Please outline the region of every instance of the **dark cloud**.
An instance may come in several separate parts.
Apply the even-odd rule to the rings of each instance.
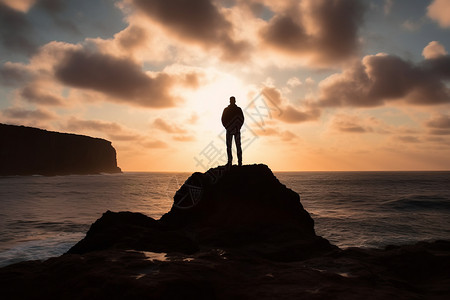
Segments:
[[[126,33],[126,34],[118,36],[118,42],[120,46],[124,49],[132,49],[140,47],[143,43],[145,43],[148,38],[148,36],[147,31],[143,28],[139,26],[133,25],[132,25],[127,28]]]
[[[262,95],[274,105],[278,109],[280,110],[280,113],[274,117],[280,120],[287,123],[300,123],[302,122],[318,120],[321,114],[320,109],[316,108],[312,108],[308,103],[305,107],[301,109],[295,107],[288,103],[287,99],[283,98],[281,92],[277,88],[265,86],[262,90]]]
[[[211,0],[198,0],[194,1],[178,0],[173,0],[169,1],[163,0],[133,0],[134,5],[145,13],[149,17],[159,23],[180,39],[196,43],[208,48],[214,48],[218,47],[222,49],[224,59],[233,61],[242,59],[246,57],[246,51],[249,46],[247,42],[243,41],[236,41],[233,37],[233,26],[219,10],[217,6]]]
[[[53,95],[35,86],[29,85],[31,86],[27,86],[21,90],[20,94],[23,98],[32,103],[47,105],[63,105],[64,103],[63,98],[59,96]]]
[[[359,124],[353,122],[347,121],[337,121],[333,123],[333,128],[341,132],[354,133],[364,133],[368,132],[368,130]]]
[[[431,58],[432,59],[427,59],[420,64],[420,67],[424,69],[426,71],[435,75],[446,79],[450,79],[450,55],[440,55],[442,56]]]
[[[38,5],[48,11],[48,12],[55,13],[61,12],[65,7],[65,5],[64,1],[60,0],[39,0],[38,3]]]
[[[299,123],[309,121],[313,121],[318,120],[321,114],[321,110],[314,108],[308,108],[301,110],[292,106],[293,105],[287,105],[286,107],[282,109],[282,114],[277,118],[284,122],[289,123]]]
[[[436,64],[436,60],[428,60],[416,65],[411,62],[402,59],[396,56],[384,54],[365,56],[362,61],[346,69],[341,74],[335,74],[322,81],[320,85],[320,94],[318,102],[320,107],[334,106],[374,107],[382,105],[389,101],[402,99],[411,104],[428,105],[446,103],[450,103],[450,92],[444,81],[447,77],[445,69],[440,65]]]
[[[55,119],[55,115],[47,111],[41,109],[31,110],[20,108],[7,108],[0,111],[5,118],[11,119],[24,120],[28,121],[33,120],[46,121],[50,120]]]
[[[413,136],[397,136],[396,139],[397,140],[404,143],[420,143],[420,141],[417,137]]]
[[[152,124],[154,128],[164,131],[168,133],[184,134],[188,131],[184,129],[175,124],[171,124],[164,120],[160,118],[158,118],[154,120],[153,124]]]
[[[262,94],[275,105],[281,105],[281,104],[286,101],[282,98],[281,92],[277,89],[278,88],[265,86],[262,90]]]
[[[124,58],[119,58],[104,54],[97,53],[93,53],[83,50],[77,50],[73,51],[68,51],[64,60],[59,63],[55,68],[55,76],[63,83],[74,87],[93,90],[104,93],[113,97],[115,101],[124,102],[141,106],[159,108],[174,106],[180,100],[170,94],[170,90],[177,80],[176,78],[164,73],[159,73],[153,76],[148,75],[144,73],[139,65],[130,59]]]
[[[110,132],[117,133],[123,131],[122,126],[116,123],[112,122],[108,122],[96,120],[81,120],[72,116],[67,122],[64,129],[75,132],[86,130],[93,130],[103,132]]]
[[[302,26],[294,22],[294,20],[289,16],[278,15],[273,18],[265,29],[262,33],[263,36],[268,43],[279,48],[283,50],[290,51],[294,53],[298,53],[304,51],[309,48],[310,41],[308,41],[308,36]]]
[[[283,130],[277,127],[268,127],[266,126],[265,128],[257,129],[255,129],[255,134],[258,136],[271,136],[276,137],[282,140],[283,141],[291,141],[298,138],[298,136],[292,132],[288,130]]]
[[[450,135],[450,116],[446,115],[441,115],[428,121],[425,125],[430,129],[430,133],[436,135]]]
[[[26,18],[25,14],[17,11],[0,2],[0,42],[3,47],[11,51],[18,51],[27,54],[31,54],[35,52],[37,46],[36,45],[32,38],[33,30],[31,25]]]
[[[306,55],[314,58],[314,61],[323,64],[337,61],[348,58],[354,54],[358,48],[358,28],[362,21],[362,17],[364,12],[364,8],[358,0],[337,0],[333,1],[319,0],[305,0],[300,6],[297,1],[293,1],[291,6],[288,7],[284,13],[278,14],[271,18],[268,24],[262,30],[260,34],[264,44],[285,53],[292,55],[301,57]]]
[[[17,86],[22,85],[27,81],[31,79],[31,75],[29,71],[25,69],[22,65],[15,64],[7,62],[0,67],[0,82],[2,85],[11,86]]]
[[[37,7],[42,9],[46,13],[48,14],[58,28],[61,28],[72,33],[81,34],[76,24],[72,22],[65,16],[63,14],[67,6],[68,1],[58,0],[38,0]]]

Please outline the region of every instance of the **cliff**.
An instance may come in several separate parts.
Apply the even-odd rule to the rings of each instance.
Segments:
[[[109,141],[102,139],[79,135],[63,133],[53,132],[35,128],[20,126],[0,124],[0,175],[31,175],[35,174],[46,175],[88,174],[109,173],[117,173],[121,171],[116,162],[116,152]]]
[[[8,266],[0,269],[0,295],[6,299],[272,299],[449,299],[450,242],[442,241],[381,249],[340,249],[315,233],[313,219],[301,204],[299,195],[280,183],[265,164],[248,166],[210,169],[207,173],[194,173],[176,193],[172,209],[158,220],[137,213],[108,211],[92,225],[85,237],[64,255],[44,261],[30,261]]]

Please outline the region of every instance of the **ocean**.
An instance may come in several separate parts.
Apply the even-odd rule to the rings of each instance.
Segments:
[[[46,177],[42,176],[12,176],[0,177],[0,267],[26,260],[44,259],[62,254],[84,237],[91,224],[107,210],[140,212],[154,218],[159,218],[171,208],[174,193],[191,173],[137,173],[127,172],[122,174],[104,175],[79,175]],[[282,172],[275,174],[282,184],[300,194],[302,204],[314,219],[316,232],[341,248],[354,247],[381,248],[390,244],[396,245],[450,238],[450,172]]]

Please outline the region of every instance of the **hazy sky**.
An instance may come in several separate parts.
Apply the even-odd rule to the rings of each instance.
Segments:
[[[243,129],[244,164],[264,163],[276,171],[334,170],[450,170],[450,19],[450,0],[276,0],[6,0],[0,0],[0,122],[96,136],[111,140],[118,153],[118,164],[124,171],[201,171],[225,162],[226,154],[220,117],[233,94],[246,114],[246,125]]]

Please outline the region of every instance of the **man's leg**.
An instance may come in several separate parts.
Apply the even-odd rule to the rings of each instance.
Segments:
[[[241,166],[242,166],[242,157],[241,140],[241,135],[239,130],[235,135],[235,140],[237,152],[238,160],[238,165]]]
[[[226,135],[226,144],[227,150],[228,164],[231,165],[232,163],[232,148],[231,150],[232,144],[232,137],[233,135],[229,132],[227,130]]]

